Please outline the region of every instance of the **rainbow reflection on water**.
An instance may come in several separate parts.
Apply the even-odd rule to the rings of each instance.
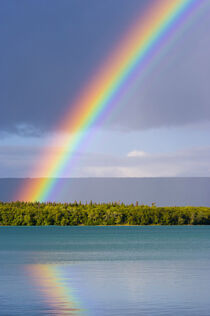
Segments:
[[[51,313],[51,314],[60,316],[65,315],[87,315],[84,309],[81,308],[81,304],[76,296],[75,290],[71,287],[71,280],[70,276],[66,274],[65,270],[62,265],[50,264],[36,264],[27,266],[27,269],[34,284],[38,284],[39,290],[41,287],[41,293],[44,301],[47,305]]]

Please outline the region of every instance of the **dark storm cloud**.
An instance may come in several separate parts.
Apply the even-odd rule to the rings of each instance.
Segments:
[[[210,119],[210,91],[209,87],[210,77],[210,39],[207,30],[210,30],[210,6],[208,6],[209,10],[203,14],[175,44],[171,48],[163,57],[161,60],[143,80],[137,80],[124,96],[115,112],[115,116],[111,123],[117,128],[136,130],[152,128],[179,126],[208,122]]]
[[[23,131],[22,126],[29,126],[31,130],[50,130],[63,114],[66,106],[71,102],[79,90],[85,83],[119,38],[119,34],[123,34],[141,8],[145,4],[136,0],[108,0],[104,1],[92,0],[88,1],[80,0],[45,0],[28,1],[4,0],[0,2],[0,18],[1,22],[0,33],[1,42],[0,59],[0,130],[16,131]]]
[[[108,54],[119,38],[133,21],[147,1],[131,0],[108,0],[104,1],[92,0],[88,1],[80,0],[61,0],[12,1],[2,0],[0,4],[0,18],[1,22],[0,35],[1,40],[0,61],[0,130],[25,135],[39,134],[43,131],[50,131],[57,123],[82,86],[87,82],[93,73]],[[142,82],[137,82],[128,92],[120,104],[116,104],[112,122],[106,125],[107,128],[128,129],[145,129],[164,126],[177,126],[210,120],[210,92],[209,88],[210,76],[210,39],[208,30],[210,30],[210,13],[206,12],[202,19],[198,20],[182,38],[169,52],[150,75]]]

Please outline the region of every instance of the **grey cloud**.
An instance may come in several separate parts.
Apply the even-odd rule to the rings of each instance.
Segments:
[[[144,156],[136,157],[129,157],[108,155],[96,154],[90,154],[78,156],[79,160],[79,165],[75,164],[75,169],[74,176],[88,176],[90,177],[95,176],[110,177],[114,176],[119,177],[148,177],[177,176],[210,176],[210,147],[206,147],[204,148],[196,148],[168,153],[158,154],[159,153],[151,154],[145,154]]]
[[[109,123],[109,126],[115,126],[116,129],[135,130],[164,127],[189,125],[201,123],[205,123],[210,121],[210,91],[209,87],[210,77],[210,63],[209,59],[210,53],[210,38],[207,31],[210,30],[210,6],[208,5],[208,9],[183,35],[179,40],[175,42],[169,50],[153,68],[151,72],[142,80],[140,75],[140,79],[133,83],[123,96],[121,100],[117,102],[114,117]]]
[[[52,131],[74,99],[80,89],[88,80],[113,47],[141,9],[149,1],[129,0],[110,0],[104,1],[92,0],[87,2],[82,0],[64,1],[49,0],[45,1],[9,1],[3,0],[0,4],[0,13],[1,25],[0,34],[1,40],[0,63],[0,131],[19,134],[23,136],[40,135],[44,132]],[[145,79],[134,82],[125,94],[122,100],[113,105],[112,112],[103,128],[126,130],[138,130],[166,126],[178,126],[210,121],[210,91],[209,87],[210,77],[210,39],[208,30],[210,30],[210,11],[208,5],[205,14],[192,25],[186,33],[177,41],[149,75]]]
[[[138,156],[138,151],[133,151],[134,154],[125,156],[115,155],[86,153],[86,154],[77,153],[74,161],[69,161],[69,168],[67,167],[65,171],[65,177],[179,177],[184,176],[189,177],[193,176],[204,177],[210,176],[210,147],[204,147],[200,148],[194,148],[167,153],[142,153]],[[18,147],[0,146],[0,177],[33,177],[33,168],[40,160],[40,153],[43,147],[16,146]],[[52,148],[51,152],[52,158],[57,152],[57,148]],[[43,176],[47,176],[45,175],[36,173],[36,177]]]
[[[168,153],[163,153],[147,154],[134,157],[129,157],[106,156],[102,157],[96,156],[98,158],[93,157],[85,163],[81,163],[80,169],[81,174],[85,174],[87,176],[97,176],[108,177],[112,176],[121,177],[179,177],[186,176],[190,177],[195,176],[210,176],[210,147],[206,147],[202,148],[196,148]],[[88,159],[84,157],[83,159]]]
[[[104,1],[92,0],[88,1],[78,0],[64,0],[60,1],[54,0],[19,1],[13,0],[9,1],[3,0],[0,4],[0,18],[1,22],[0,35],[1,40],[0,61],[0,130],[26,135],[19,127],[24,125],[29,126],[35,134],[52,130],[57,122],[61,118],[74,99],[78,92],[89,79],[102,61],[119,38],[119,34],[123,34],[141,7],[145,5],[144,1],[132,0],[110,0]]]
[[[26,177],[30,174],[32,166],[34,166],[36,161],[38,161],[40,152],[40,150],[35,147],[27,146],[22,146],[18,145],[20,146],[0,146],[0,178],[15,177]]]

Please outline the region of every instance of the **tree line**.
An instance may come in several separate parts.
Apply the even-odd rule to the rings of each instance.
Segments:
[[[0,226],[31,226],[54,225],[64,226],[69,225],[73,226],[82,225],[210,225],[210,208],[206,207],[194,207],[190,206],[180,207],[158,207],[154,204],[151,206],[145,205],[131,204],[127,205],[119,202],[111,203],[92,203],[92,202],[84,204],[76,202],[72,203],[42,203],[36,202],[32,203],[26,202],[0,202]]]

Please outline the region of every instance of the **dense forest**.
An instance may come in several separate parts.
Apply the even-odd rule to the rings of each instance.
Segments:
[[[210,208],[206,207],[193,207],[189,206],[185,207],[157,207],[154,203],[152,206],[135,204],[126,205],[122,203],[107,203],[97,204],[92,202],[84,204],[76,202],[72,203],[41,203],[37,202],[33,203],[17,202],[6,203],[0,202],[0,226],[21,225],[25,225],[29,226],[34,225],[38,226],[43,225],[59,225],[63,226],[68,225],[210,225]]]

